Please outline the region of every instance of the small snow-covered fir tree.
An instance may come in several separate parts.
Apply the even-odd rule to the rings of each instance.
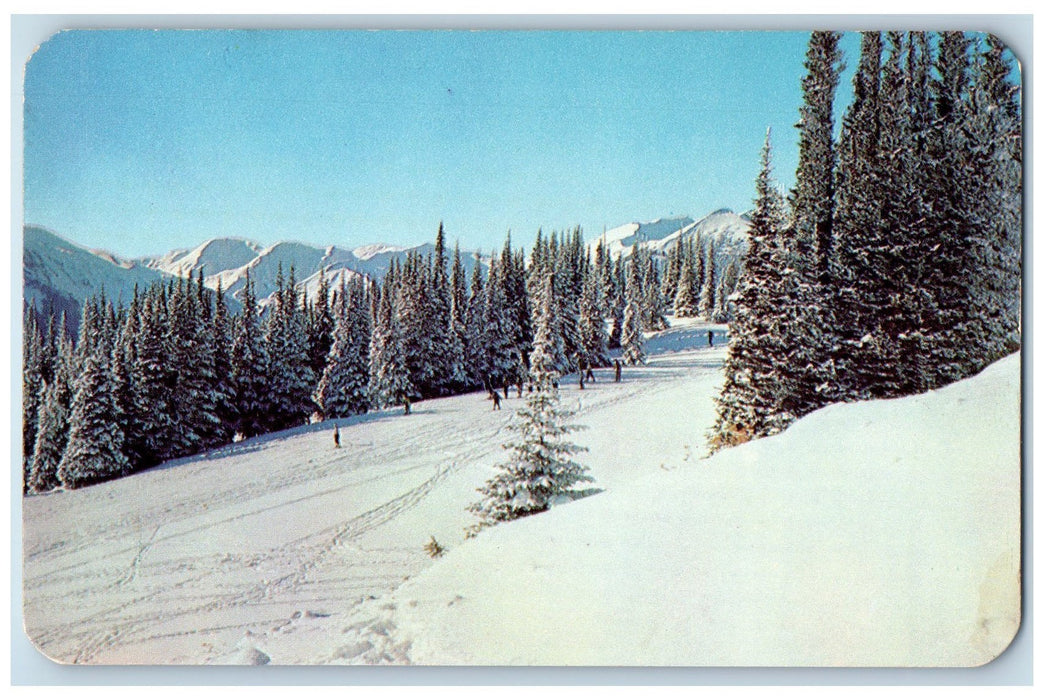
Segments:
[[[621,343],[623,350],[623,359],[625,363],[633,365],[644,364],[646,357],[644,346],[644,339],[641,320],[641,313],[637,302],[631,301],[627,305],[624,312],[623,327],[621,337]]]
[[[567,422],[574,413],[560,408],[558,391],[554,386],[552,373],[539,372],[535,379],[536,390],[528,395],[525,407],[517,411],[518,422],[510,427],[519,437],[503,446],[511,453],[509,459],[497,467],[497,472],[480,490],[482,499],[468,508],[479,517],[479,528],[545,511],[558,499],[570,499],[578,496],[577,484],[593,481],[585,467],[573,459],[574,455],[587,449],[566,440],[566,436],[579,428]]]
[[[674,316],[679,317],[695,317],[698,313],[698,289],[694,264],[686,255],[681,261],[674,299]]]

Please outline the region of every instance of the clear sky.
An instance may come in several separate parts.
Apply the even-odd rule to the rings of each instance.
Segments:
[[[286,239],[348,247],[377,242],[411,245],[433,239],[439,223],[466,249],[500,247],[509,228],[514,242],[529,247],[538,228],[563,230],[580,224],[589,239],[623,222],[686,214],[698,218],[722,206],[741,212],[751,207],[765,129],[772,126],[777,179],[790,186],[797,163],[796,129],[807,32],[426,31],[193,31],[99,30],[60,33],[41,46],[27,65],[25,86],[25,218],[80,243],[129,256],[153,254],[223,236],[245,237],[267,244]],[[858,35],[842,40],[849,69],[841,81],[842,103],[850,92],[850,74],[858,60]]]

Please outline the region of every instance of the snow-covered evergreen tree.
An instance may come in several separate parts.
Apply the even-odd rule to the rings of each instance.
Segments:
[[[534,318],[535,334],[532,352],[530,356],[530,370],[533,377],[562,373],[567,370],[567,361],[565,355],[565,347],[561,333],[560,319],[557,295],[554,292],[555,276],[553,271],[549,270],[545,274],[539,294],[534,300]]]
[[[644,338],[641,320],[641,313],[638,303],[633,300],[627,303],[624,313],[623,326],[621,336],[622,356],[625,363],[633,365],[644,364],[646,357],[644,346]]]
[[[110,340],[100,333],[94,341],[91,353],[84,358],[81,372],[74,385],[74,394],[70,411],[68,443],[57,469],[57,481],[66,488],[77,488],[124,475],[129,471],[130,466],[124,453],[124,435],[119,423],[115,392],[116,387],[111,365],[112,344]]]
[[[835,161],[833,123],[834,96],[842,65],[842,59],[839,44],[841,33],[830,31],[813,31],[810,39],[805,63],[806,73],[802,80],[803,103],[800,110],[799,131],[799,160],[792,205],[795,218],[795,233],[800,254],[813,256],[813,268],[809,275],[825,283],[828,277],[828,265],[833,244],[834,175]]]
[[[684,242],[679,242],[675,249],[679,251],[678,278],[675,284],[676,291],[673,299],[674,315],[681,318],[697,316],[699,311],[699,287],[697,286],[696,261],[691,237]]]
[[[624,317],[624,308],[626,304],[625,288],[626,286],[623,259],[622,255],[617,257],[612,267],[611,279],[613,280],[612,289],[608,297],[611,315],[611,323],[608,346],[610,350],[621,348],[622,329]]]
[[[663,330],[668,327],[665,315],[667,305],[662,293],[662,286],[657,263],[649,251],[645,250],[641,256],[643,299],[641,305],[643,309],[643,325],[647,331],[656,331]]]
[[[481,387],[489,373],[489,332],[487,314],[487,292],[481,266],[476,259],[471,280],[464,327],[465,366],[467,372],[469,388]]]
[[[384,408],[400,403],[404,397],[415,395],[416,390],[411,382],[396,307],[398,297],[397,282],[399,271],[394,268],[385,278],[381,290],[376,322],[373,327],[370,350],[370,378],[369,393],[371,405]]]
[[[65,332],[66,325],[63,313],[60,323],[53,327],[54,359],[49,381],[44,381],[40,388],[38,427],[29,465],[28,490],[34,493],[46,492],[59,486],[57,470],[68,441],[69,419],[73,393],[74,363],[72,344]]]
[[[466,345],[466,334],[468,307],[468,290],[466,274],[460,252],[459,243],[455,244],[450,276],[451,321],[450,354],[454,358],[452,372],[454,377],[453,392],[460,392],[470,388],[470,379],[468,371]]]
[[[306,331],[309,361],[309,365],[314,377],[320,377],[325,369],[330,349],[333,343],[335,320],[330,304],[331,289],[329,280],[326,275],[326,268],[320,270],[320,276],[314,301],[310,305],[306,305]]]
[[[485,380],[499,386],[513,376],[518,362],[518,350],[515,339],[517,326],[507,300],[507,277],[510,273],[505,269],[506,261],[494,254],[490,264],[487,288],[486,314],[487,344],[487,365],[489,373]]]
[[[554,334],[547,324],[550,318],[547,313],[537,312],[534,323],[533,380],[536,389],[527,396],[526,405],[517,412],[517,422],[510,427],[519,437],[503,446],[510,451],[509,460],[497,467],[497,472],[479,491],[483,498],[469,509],[479,517],[479,528],[545,511],[559,498],[574,498],[579,495],[576,486],[592,480],[587,471],[573,456],[586,449],[566,440],[566,436],[578,428],[567,421],[574,414],[561,408],[557,389],[554,384],[555,372],[547,367],[552,353],[545,344]],[[549,289],[554,282],[549,277],[545,279],[545,289]]]
[[[293,266],[288,280],[284,283],[281,267],[278,276],[274,308],[269,310],[264,320],[262,332],[267,354],[265,395],[268,399],[265,419],[269,430],[278,430],[304,423],[313,411],[311,396],[315,381],[309,362],[304,310],[299,302]]]
[[[583,285],[579,305],[579,329],[583,362],[588,367],[603,367],[609,365],[608,346],[608,336],[606,331],[603,293],[597,269],[592,267],[584,277]]]
[[[708,320],[712,318],[715,305],[715,296],[717,289],[717,259],[714,241],[710,240],[701,254],[703,255],[703,282],[700,290],[699,305],[699,315]]]
[[[265,431],[268,421],[267,383],[265,373],[267,363],[267,348],[263,340],[253,283],[248,272],[242,294],[242,308],[236,318],[234,336],[230,356],[230,374],[236,420],[236,432],[245,437],[256,436]]]
[[[776,433],[785,426],[779,402],[784,390],[780,362],[783,330],[776,309],[782,294],[782,271],[780,264],[781,231],[785,225],[785,203],[772,178],[771,139],[768,132],[762,152],[761,168],[756,183],[757,196],[748,233],[749,245],[736,292],[735,313],[729,325],[729,348],[724,367],[724,385],[717,401],[717,419],[708,440],[712,450],[741,443],[756,437]]]
[[[23,492],[28,491],[31,460],[37,434],[41,396],[41,389],[45,381],[43,364],[44,360],[44,340],[39,327],[39,320],[35,307],[23,304],[23,362],[22,407],[23,467]]]
[[[336,310],[336,322],[333,341],[326,366],[317,387],[314,399],[324,418],[341,418],[366,412],[370,404],[369,387],[370,341],[370,325],[369,306],[362,283],[354,280],[349,288],[342,279],[339,300]]]

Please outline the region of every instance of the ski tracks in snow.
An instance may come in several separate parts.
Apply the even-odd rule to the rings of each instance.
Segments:
[[[356,638],[327,660],[334,663],[408,663],[408,643],[396,642],[387,621],[373,615],[374,601],[432,563],[421,549],[428,537],[427,520],[448,504],[462,512],[474,498],[475,479],[499,459],[515,409],[524,399],[504,399],[504,411],[493,413],[481,393],[417,403],[412,417],[387,414],[341,428],[342,449],[332,448],[325,427],[256,439],[246,450],[240,444],[108,484],[25,500],[24,591],[26,628],[34,642],[53,659],[76,663],[208,663],[228,655],[247,635],[253,644],[276,646],[298,626],[333,617],[339,634]],[[625,369],[623,384],[613,384],[610,371],[582,393],[568,377],[562,387],[564,405],[583,417],[656,392],[682,375],[718,371],[718,352],[659,356],[647,367]],[[403,526],[405,515],[420,508],[419,515]]]

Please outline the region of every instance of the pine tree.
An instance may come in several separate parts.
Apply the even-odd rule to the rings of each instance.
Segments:
[[[514,322],[507,302],[505,261],[495,255],[490,262],[486,308],[488,350],[487,363],[489,374],[485,379],[498,385],[506,381],[514,374],[519,361],[518,350],[514,339],[516,326]]]
[[[882,42],[880,32],[863,32],[860,61],[853,82],[854,100],[845,115],[838,149],[838,160],[832,272],[839,330],[837,358],[841,394],[849,399],[864,398],[872,394],[880,383],[877,376],[882,359],[877,356],[877,345],[883,341],[880,314],[887,306],[883,281],[889,274],[889,232],[883,227],[882,216],[886,203],[881,200],[883,174],[879,160],[882,134],[881,76]]]
[[[968,315],[982,325],[981,361],[986,364],[1020,347],[1021,318],[1022,194],[1022,141],[1019,87],[1010,80],[1011,69],[1004,44],[993,35],[986,35],[985,50],[978,55],[965,135],[972,164],[970,178],[977,185],[974,212],[976,228],[983,233],[977,249],[974,284],[976,289]]]
[[[605,325],[604,299],[597,269],[592,267],[585,276],[579,304],[579,330],[583,362],[586,367],[603,367],[609,365],[608,340]]]
[[[624,271],[623,255],[616,259],[612,269],[611,277],[614,281],[612,285],[613,290],[609,297],[610,308],[612,318],[609,339],[609,349],[617,349],[621,347],[622,328],[624,317],[626,279]]]
[[[557,296],[554,292],[555,280],[555,273],[549,269],[545,273],[540,291],[534,301],[534,325],[536,330],[533,350],[530,357],[531,373],[534,377],[561,373],[567,370],[565,347],[561,334],[560,315]]]
[[[321,270],[315,299],[308,308],[306,315],[306,330],[309,361],[309,365],[315,378],[321,376],[326,366],[329,353],[332,345],[335,321],[330,305],[330,281],[326,275],[326,268]]]
[[[676,290],[673,302],[675,316],[680,318],[697,316],[699,308],[699,289],[697,285],[696,268],[696,258],[693,249],[691,238],[679,243],[675,250],[679,250],[678,278],[675,286]]]
[[[62,486],[73,489],[124,475],[128,472],[130,466],[123,451],[124,436],[120,424],[113,419],[117,414],[114,378],[111,367],[111,341],[100,332],[92,343],[92,350],[83,360],[81,373],[76,382],[70,413],[68,442],[57,469],[57,479]]]
[[[428,309],[424,326],[429,349],[426,361],[431,367],[431,391],[438,396],[446,395],[458,389],[464,382],[462,359],[463,351],[453,325],[453,296],[450,276],[447,271],[448,262],[446,253],[444,228],[440,222],[435,244],[435,251],[430,267],[430,273],[424,276],[428,286],[426,294]]]
[[[317,387],[314,399],[324,418],[340,418],[367,412],[370,403],[369,394],[370,334],[369,305],[361,282],[354,282],[349,289],[342,278],[333,342],[326,366]]]
[[[574,414],[560,408],[558,391],[554,381],[556,373],[548,367],[551,353],[545,343],[555,334],[548,326],[549,314],[536,312],[534,324],[533,379],[536,389],[528,395],[525,407],[517,411],[518,422],[510,427],[519,437],[503,446],[512,453],[507,462],[498,466],[496,474],[479,491],[483,498],[468,509],[479,517],[479,528],[545,511],[559,498],[574,498],[578,496],[577,484],[593,481],[584,467],[573,459],[573,455],[586,449],[565,440],[566,435],[578,429],[566,421]],[[553,297],[548,293],[554,281],[548,276],[544,283],[545,297]]]
[[[39,328],[39,320],[35,307],[23,304],[23,366],[22,404],[23,470],[23,492],[27,492],[29,487],[30,465],[38,427],[40,403],[42,398],[41,389],[44,382],[44,340]]]
[[[40,389],[40,403],[38,426],[29,469],[28,490],[34,493],[46,492],[59,486],[58,467],[68,442],[69,416],[72,401],[73,363],[73,348],[65,332],[66,325],[64,315],[56,326],[52,325],[53,333],[49,336],[54,346],[53,363],[49,381],[45,380]]]
[[[467,281],[458,243],[455,245],[450,277],[450,297],[451,301],[450,322],[451,333],[450,338],[449,353],[452,359],[453,392],[458,393],[470,388],[470,379],[467,368],[466,335],[468,304],[468,292]]]
[[[217,443],[228,443],[234,438],[237,416],[235,410],[235,396],[232,381],[231,356],[232,334],[232,319],[229,314],[220,278],[216,287],[214,311],[209,330],[209,340],[213,349],[214,387],[217,403],[217,413],[219,424]]]
[[[242,295],[242,309],[236,318],[234,337],[230,355],[230,377],[237,424],[236,432],[246,438],[264,433],[268,420],[266,413],[268,407],[265,371],[267,364],[267,349],[262,336],[253,283],[248,273]]]
[[[662,284],[659,277],[659,269],[656,261],[647,250],[643,256],[643,285],[644,299],[642,304],[644,312],[643,326],[650,331],[657,331],[666,329],[668,325],[665,317],[667,305],[662,293]]]
[[[371,405],[383,408],[398,404],[406,397],[415,395],[416,390],[411,382],[396,309],[399,270],[393,268],[385,278],[381,290],[377,314],[371,338],[370,355],[370,380],[369,393]]]
[[[710,240],[704,250],[704,261],[703,265],[704,275],[699,300],[699,315],[708,320],[712,318],[715,306],[715,295],[717,288],[717,265],[714,241]]]
[[[469,388],[481,387],[489,373],[489,346],[486,287],[481,266],[476,259],[470,286],[464,330],[465,365],[467,372]]]
[[[625,307],[621,340],[624,362],[631,365],[644,364],[646,358],[644,346],[644,339],[641,321],[641,311],[636,301],[632,300]]]
[[[264,320],[262,332],[267,355],[266,371],[268,406],[265,417],[268,430],[279,430],[304,423],[312,412],[314,407],[311,397],[315,381],[309,362],[305,328],[304,310],[299,302],[293,266],[288,281],[284,282],[280,265],[274,308],[270,309]]]
[[[786,218],[785,203],[772,178],[771,139],[768,132],[762,152],[761,168],[756,183],[757,196],[748,234],[749,244],[737,287],[734,316],[729,325],[729,348],[724,367],[725,381],[717,403],[717,419],[708,441],[712,450],[744,442],[754,437],[772,434],[786,427],[779,401],[784,391],[780,362],[783,332],[777,310],[782,293],[781,234]]]
[[[829,263],[833,241],[834,174],[835,160],[833,126],[833,110],[834,96],[842,67],[839,45],[840,33],[829,31],[813,31],[810,39],[805,65],[807,72],[802,81],[803,103],[800,111],[799,132],[799,161],[793,200],[793,207],[798,248],[801,254],[813,256],[814,268],[811,274],[825,284],[829,276]]]

